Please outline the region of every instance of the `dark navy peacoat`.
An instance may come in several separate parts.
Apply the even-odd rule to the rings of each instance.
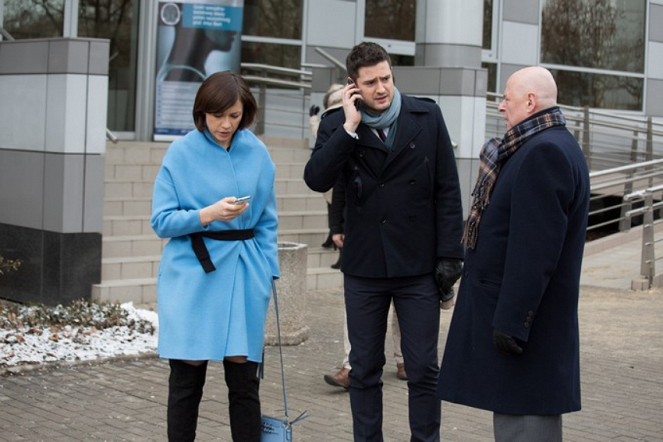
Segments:
[[[554,126],[533,136],[504,164],[499,174],[488,206],[481,219],[476,249],[468,249],[459,292],[448,335],[438,381],[438,397],[443,400],[505,414],[524,415],[554,415],[581,410],[580,394],[578,306],[580,272],[585,239],[589,203],[590,187],[587,164],[578,145],[565,126]],[[522,355],[503,355],[493,346],[492,335],[494,328],[515,337],[524,349]]]
[[[392,152],[388,150],[367,125],[360,124],[357,130],[358,139],[353,138],[341,127],[346,119],[342,110],[336,110],[323,117],[318,132],[315,148],[305,168],[304,178],[308,186],[315,191],[324,192],[333,187],[338,177],[342,176],[346,190],[345,234],[342,269],[345,274],[371,278],[389,278],[433,274],[437,257],[462,258],[462,209],[457,169],[452,146],[440,109],[432,100],[422,99],[402,95],[402,103]]]

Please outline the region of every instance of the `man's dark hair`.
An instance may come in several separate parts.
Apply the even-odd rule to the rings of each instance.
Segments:
[[[370,42],[362,42],[354,47],[348,55],[346,59],[346,67],[348,76],[354,80],[358,78],[360,68],[365,67],[373,66],[386,60],[391,68],[391,60],[389,55],[385,49],[376,43]]]
[[[199,131],[204,132],[206,125],[206,118],[205,114],[220,114],[240,100],[243,105],[243,112],[242,117],[238,126],[238,130],[249,127],[254,121],[258,110],[258,106],[256,101],[250,90],[248,83],[240,76],[230,71],[216,72],[203,81],[196,95],[193,108],[193,117],[195,126]]]

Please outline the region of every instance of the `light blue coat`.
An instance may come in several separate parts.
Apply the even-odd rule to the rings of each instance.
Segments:
[[[262,362],[265,321],[270,297],[271,280],[279,277],[277,242],[277,219],[274,183],[275,167],[264,144],[248,129],[235,133],[229,152],[217,144],[209,134],[195,130],[171,143],[155,181],[152,208],[151,226],[160,238],[170,238],[163,251],[157,280],[159,324],[158,352],[161,358],[195,360],[222,360],[225,356],[246,355],[250,361]],[[243,241],[223,241],[203,238],[217,271],[206,274],[193,251],[189,234],[204,231],[251,229],[255,229],[255,238]],[[229,222],[216,221],[205,227],[200,223],[199,210],[229,196],[240,197],[251,194],[250,206],[237,218]]]

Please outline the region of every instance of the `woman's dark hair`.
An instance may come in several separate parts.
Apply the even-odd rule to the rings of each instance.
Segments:
[[[193,108],[193,117],[195,126],[199,131],[204,132],[206,125],[206,119],[205,114],[220,114],[240,100],[243,105],[243,113],[238,128],[238,130],[251,126],[256,118],[258,107],[255,99],[250,90],[248,83],[239,75],[229,71],[217,72],[205,79],[199,88],[196,95]]]
[[[369,42],[362,42],[354,47],[348,55],[346,59],[346,67],[348,76],[354,80],[358,78],[360,68],[365,67],[374,66],[386,60],[391,68],[391,60],[389,55],[385,49],[377,43]]]

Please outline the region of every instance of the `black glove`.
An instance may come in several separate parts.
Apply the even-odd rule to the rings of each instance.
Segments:
[[[462,261],[459,259],[452,259],[443,258],[438,259],[435,271],[435,280],[442,299],[446,295],[449,299],[453,294],[453,286],[460,277],[462,270]],[[447,296],[451,292],[451,296]]]
[[[511,336],[495,329],[493,331],[493,343],[496,348],[502,353],[508,355],[519,355],[523,353],[523,349],[518,345],[515,339]]]
[[[313,116],[318,114],[320,110],[320,107],[315,105],[311,105],[310,109],[309,110],[309,116]]]

